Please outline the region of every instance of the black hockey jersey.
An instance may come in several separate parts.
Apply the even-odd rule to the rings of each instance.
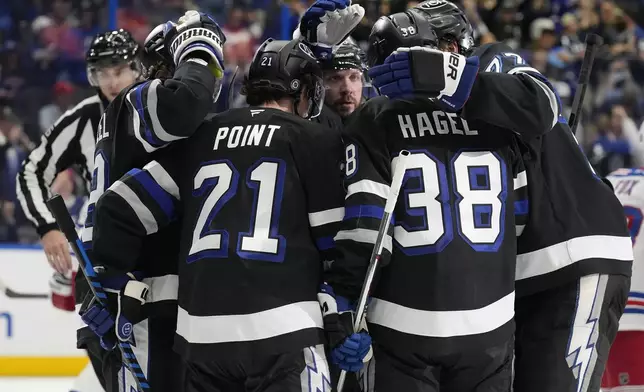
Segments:
[[[271,108],[251,107],[231,110],[206,120],[192,138],[175,143],[142,170],[133,170],[110,187],[97,203],[93,250],[102,252],[104,264],[130,270],[141,253],[141,237],[157,232],[178,217],[181,221],[179,268],[179,306],[176,349],[185,358],[194,361],[207,361],[216,358],[251,357],[257,353],[290,351],[323,342],[322,318],[317,298],[323,261],[333,258],[333,237],[343,216],[344,191],[341,179],[342,144],[339,134],[291,114]]]
[[[346,147],[345,182],[347,189],[344,221],[335,241],[339,256],[325,275],[325,279],[339,294],[355,301],[361,288],[392,178],[391,167],[397,161],[399,152],[404,149],[411,153],[390,232],[386,235],[380,277],[376,281],[368,311],[369,329],[381,338],[394,331],[396,343],[407,347],[428,344],[435,350],[454,349],[458,343],[437,338],[478,335],[496,330],[500,341],[506,341],[513,331],[514,285],[517,228],[524,224],[527,216],[526,177],[518,145],[518,137],[512,130],[517,126],[502,127],[487,123],[478,118],[468,121],[453,113],[445,113],[425,98],[398,101],[377,96],[355,112],[347,127],[345,137]],[[505,108],[488,105],[493,122],[502,117],[495,112]],[[486,335],[486,341],[495,340],[494,336]]]
[[[529,153],[532,157],[527,167],[530,193],[530,221],[518,243],[517,274],[517,295],[525,295],[553,287],[589,274],[601,273],[630,275],[633,256],[632,245],[621,204],[610,189],[593,171],[563,116],[559,115],[553,131],[541,137],[533,139],[529,144]],[[533,75],[540,75],[537,70],[531,67],[504,44],[483,45],[474,54],[480,56],[481,72],[509,73],[526,72]]]
[[[95,264],[100,265],[107,256],[104,252],[92,252],[92,238],[94,227],[95,203],[108,187],[133,168],[141,168],[153,158],[156,150],[175,140],[190,136],[204,119],[212,105],[212,97],[215,86],[215,78],[205,66],[191,62],[187,62],[178,67],[172,79],[163,80],[155,79],[134,84],[119,94],[108,107],[98,129],[93,172],[87,218],[81,237]],[[145,309],[152,315],[175,315],[178,282],[176,260],[178,253],[178,223],[145,239],[137,253],[138,257],[131,268],[145,272],[145,281],[150,287]]]

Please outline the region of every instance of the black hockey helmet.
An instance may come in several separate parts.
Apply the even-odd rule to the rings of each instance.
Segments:
[[[173,27],[172,22],[167,22],[158,25],[149,33],[144,42],[141,59],[143,75],[146,79],[151,79],[159,77],[171,77],[175,70],[174,61],[168,50],[164,47],[164,38],[166,30]]]
[[[97,34],[94,38],[86,54],[86,58],[88,79],[92,86],[98,86],[98,82],[95,74],[97,70],[122,64],[129,64],[133,70],[140,73],[140,63],[138,57],[140,47],[129,32],[122,29]]]
[[[455,3],[445,0],[426,0],[413,8],[419,10],[427,16],[437,35],[440,40],[455,42],[458,45],[460,54],[467,55],[471,54],[474,46],[473,29],[463,10]]]
[[[369,44],[367,52],[367,62],[369,67],[373,66],[383,64],[385,59],[399,47],[409,47],[420,46],[436,48],[438,44],[438,38],[432,26],[424,14],[418,10],[414,9],[409,9],[407,11],[380,17],[376,22],[373,27],[369,37]]]
[[[366,55],[360,47],[350,42],[343,43],[333,50],[333,55],[331,61],[323,62],[323,70],[333,70],[356,69],[364,72],[367,68],[365,62]]]
[[[322,76],[322,70],[310,48],[300,40],[285,41],[275,40],[269,38],[258,49],[253,59],[242,91],[244,95],[252,95],[253,91],[274,90],[293,97],[295,101],[294,110],[297,115],[302,115],[297,108],[301,98],[301,92],[305,90],[309,108],[303,117],[308,119],[318,116],[323,106],[325,91]]]

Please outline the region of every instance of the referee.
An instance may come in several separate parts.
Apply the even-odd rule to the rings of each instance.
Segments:
[[[72,268],[72,263],[68,243],[64,235],[59,231],[55,220],[45,203],[51,196],[50,187],[58,173],[72,167],[78,170],[89,186],[92,174],[96,133],[101,116],[110,101],[114,99],[122,89],[135,82],[140,73],[140,64],[137,58],[139,46],[127,31],[119,30],[99,34],[94,39],[86,55],[88,82],[97,89],[97,94],[82,101],[73,108],[64,113],[42,137],[39,146],[30,153],[17,176],[17,195],[26,216],[35,226],[50,264],[59,274],[69,274]]]
[[[58,173],[72,167],[78,170],[88,186],[92,177],[97,129],[104,110],[120,91],[135,82],[141,73],[141,65],[138,58],[139,46],[128,31],[118,30],[98,34],[92,42],[86,56],[88,81],[97,91],[96,95],[82,101],[72,109],[64,113],[42,137],[40,145],[29,154],[17,176],[17,195],[25,214],[33,223],[40,236],[49,264],[57,271],[52,280],[58,283],[52,286],[52,294],[56,294],[55,287],[69,285],[72,267],[71,257],[67,240],[59,230],[55,220],[45,203],[51,196],[50,187]],[[77,347],[87,351],[92,366],[84,369],[74,382],[74,390],[97,390],[95,376],[105,391],[118,390],[113,384],[116,377],[113,369],[119,369],[112,363],[118,360],[102,349],[98,340],[93,333],[86,328],[77,330]],[[89,289],[81,274],[76,279],[75,295],[76,303],[81,303]]]

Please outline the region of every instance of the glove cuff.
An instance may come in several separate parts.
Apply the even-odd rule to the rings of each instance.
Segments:
[[[142,305],[145,304],[149,290],[149,286],[143,282],[134,280],[130,280],[126,285],[123,291],[123,295],[125,296],[139,301]]]

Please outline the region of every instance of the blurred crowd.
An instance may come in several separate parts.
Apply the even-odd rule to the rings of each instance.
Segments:
[[[15,177],[24,158],[61,114],[85,97],[94,94],[87,81],[84,57],[88,45],[95,33],[108,29],[110,17],[116,16],[118,27],[129,30],[141,43],[152,27],[166,20],[177,18],[188,9],[198,9],[214,15],[226,34],[225,57],[227,65],[226,85],[215,111],[244,105],[244,99],[238,93],[243,75],[258,45],[267,37],[288,39],[311,0],[119,0],[115,16],[105,0],[1,0],[0,5],[0,242],[35,243],[38,237],[21,210],[15,194]],[[557,89],[565,106],[570,108],[585,47],[584,40],[589,32],[603,36],[605,44],[597,56],[577,135],[581,145],[600,174],[606,174],[617,167],[644,165],[644,151],[637,151],[644,112],[644,30],[609,0],[463,0],[462,4],[475,28],[477,41],[481,43],[503,41],[519,52],[526,61],[546,75]],[[381,15],[401,11],[419,2],[402,0],[361,0],[368,13],[360,26],[354,31],[353,38],[364,47],[374,21]],[[72,170],[60,174],[54,184],[54,191],[64,196],[70,207],[77,205],[85,193],[84,184]]]

